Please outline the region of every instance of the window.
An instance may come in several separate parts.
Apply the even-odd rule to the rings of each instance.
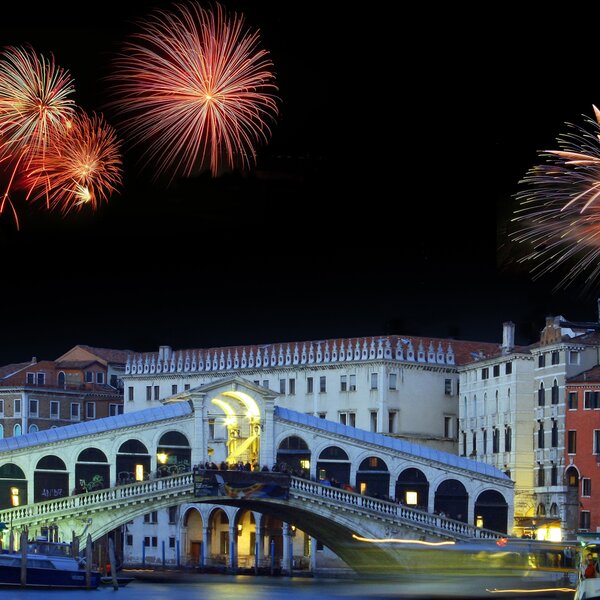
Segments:
[[[568,454],[576,454],[576,437],[577,432],[574,430],[570,430],[569,432],[568,430],[567,446],[567,450]]]
[[[559,403],[559,388],[557,380],[554,380],[551,390],[551,403],[555,405]]]
[[[144,546],[147,547],[157,547],[157,537],[154,536],[150,537],[146,536],[145,538],[144,536]]]
[[[170,538],[169,536],[169,548],[171,549],[175,548],[176,544],[176,538],[171,536]]]
[[[39,430],[38,426],[35,424],[31,424],[29,427],[28,432],[31,433],[38,432]]]
[[[349,377],[349,391],[356,391],[356,376],[355,374],[351,374]]]
[[[578,406],[578,393],[576,392],[569,392],[568,397],[568,409],[571,410],[577,410]]]
[[[552,465],[551,470],[551,485],[554,486],[558,485],[558,470],[556,465]]]
[[[134,389],[132,386],[128,386],[128,401],[134,401]]]
[[[168,514],[169,524],[175,524],[177,519],[177,506],[171,506],[169,507],[168,508]]]
[[[593,454],[600,454],[600,430],[594,430],[593,433]]]
[[[500,365],[494,365],[493,368],[493,376],[495,377],[499,377],[500,375]]]
[[[146,401],[151,401],[152,397],[152,386],[146,386]]]
[[[0,417],[3,417],[4,415],[4,400],[2,399],[0,399]]]
[[[510,426],[506,426],[505,429],[504,436],[504,448],[505,452],[511,452],[512,448],[512,430]]]
[[[453,436],[452,423],[452,417],[450,416],[444,416],[444,437],[447,438],[452,438]]]
[[[93,372],[91,371],[86,371],[85,374],[85,382],[88,383],[93,383]]]
[[[158,522],[158,512],[156,511],[152,511],[149,513],[145,513],[143,521],[147,524],[157,524]]]
[[[347,391],[347,375],[341,375],[340,378],[340,391],[344,392]]]
[[[64,387],[66,383],[66,377],[65,373],[61,371],[61,372],[58,373],[57,383],[59,387]]]
[[[467,448],[466,449],[467,443],[467,439],[466,432],[463,431],[462,434],[462,455],[463,457],[466,456],[466,452]]]
[[[190,384],[184,384],[184,391],[186,391],[190,390]]]
[[[590,515],[591,515],[590,511],[581,511],[579,517],[580,515],[579,524],[579,529],[585,530],[589,530],[591,526],[591,520]]]
[[[558,447],[558,424],[556,420],[552,420],[551,439],[551,447],[554,448]]]
[[[450,396],[452,395],[452,379],[445,379],[444,382],[444,394]]]
[[[600,408],[600,392],[596,390],[594,391],[584,391],[584,409],[596,409]]]
[[[15,399],[14,401],[13,412],[13,416],[21,416],[21,400],[19,399]]]
[[[178,388],[177,384],[172,384],[171,389],[171,395],[176,395],[178,392]]]
[[[483,380],[487,380],[489,377],[489,369],[487,366],[486,368],[482,368],[481,373],[481,379]]]
[[[13,432],[13,436],[16,437],[21,435],[22,433],[22,429],[21,424],[18,424],[18,423],[14,425]]]
[[[388,416],[388,429],[389,433],[396,433],[397,421],[397,411],[389,411]]]
[[[344,425],[348,425],[354,427],[356,426],[356,414],[352,412],[342,412],[339,414],[340,422],[340,423]]]
[[[538,368],[544,368],[545,366],[545,356],[544,354],[540,354],[538,358]]]
[[[57,401],[50,401],[50,418],[53,419],[58,419],[59,417],[59,402]]]
[[[339,422],[343,425],[347,425],[347,413],[343,412],[339,414]]]
[[[126,534],[126,537],[125,542],[127,546],[133,546],[133,535],[131,534]]]
[[[377,390],[378,388],[378,373],[371,373],[370,378],[370,389],[373,390]]]
[[[319,389],[320,393],[325,393],[326,391],[326,376],[320,376],[319,381]]]
[[[260,380],[253,380],[253,383],[258,386],[260,386]]]
[[[545,446],[544,441],[545,443],[544,434],[544,426],[543,422],[539,422],[538,437],[538,448],[542,450]]]
[[[267,389],[269,389],[269,380],[263,380],[262,386]]]
[[[499,453],[500,449],[500,430],[495,427],[493,429],[492,450],[493,453]]]
[[[160,390],[159,385],[155,385],[154,388],[154,400],[159,400],[160,396]]]
[[[38,400],[32,399],[30,400],[29,401],[29,416],[33,417],[37,417],[38,415],[38,404],[39,406]]]
[[[575,351],[570,351],[569,354],[569,364],[579,365],[579,352]]]
[[[475,456],[476,455],[477,443],[477,436],[475,431],[473,431],[472,434],[472,446],[471,455]]]
[[[396,390],[397,388],[397,374],[395,373],[390,373],[388,377],[388,386],[389,390]]]
[[[545,472],[543,467],[538,468],[538,486],[541,487],[545,485]]]
[[[285,394],[286,390],[286,380],[284,379],[280,379],[279,382],[279,393],[281,394]]]
[[[373,432],[377,432],[377,419],[378,415],[377,411],[371,411],[370,414],[370,431]]]
[[[307,380],[307,393],[313,393],[313,377],[308,377]]]
[[[505,365],[505,374],[508,375],[512,374],[512,362],[507,362]]]
[[[582,496],[584,496],[588,497],[592,495],[591,492],[592,484],[591,486],[592,482],[590,478],[582,478]]]
[[[96,415],[96,406],[95,402],[86,402],[86,418],[89,419],[94,419]]]
[[[102,372],[96,372],[96,383],[99,384],[104,384],[104,373]]]
[[[116,416],[122,414],[123,414],[123,405],[121,404],[109,404],[109,416]]]
[[[321,412],[317,414],[320,419],[326,419],[327,417],[327,413],[325,412]]]
[[[212,439],[211,440],[215,439],[215,419],[211,417],[208,421],[208,431],[209,439]]]
[[[558,365],[559,363],[559,352],[557,351],[553,351],[551,354],[551,364],[554,365]]]
[[[540,383],[540,387],[538,390],[538,406],[544,406],[545,404],[545,393],[544,386],[543,382]]]
[[[487,433],[487,429],[483,429],[482,431],[483,449],[483,454],[487,454],[488,449],[487,446],[487,437],[488,439]]]
[[[27,373],[26,376],[26,383],[30,385],[34,385],[35,383],[35,373]]]
[[[80,420],[80,404],[76,403],[71,403],[70,409],[71,419],[72,420]]]
[[[295,395],[295,378],[290,378],[288,381],[289,390],[289,394],[291,395]]]

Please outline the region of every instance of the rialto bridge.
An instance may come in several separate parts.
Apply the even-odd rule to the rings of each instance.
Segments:
[[[215,544],[224,543],[228,565],[235,568],[242,553],[239,548],[242,529],[252,531],[247,543],[258,562],[269,555],[268,534],[274,519],[281,523],[284,561],[292,561],[291,538],[297,529],[326,546],[357,570],[390,569],[399,559],[388,538],[424,540],[460,540],[498,537],[512,528],[513,483],[505,474],[490,466],[436,450],[274,406],[274,392],[235,376],[205,385],[165,401],[162,406],[0,440],[0,520],[16,533],[26,527],[31,537],[50,528],[54,536],[67,541],[89,535],[95,540],[143,515],[145,523],[153,523],[151,515],[162,509],[175,510],[168,520],[179,552],[207,565]],[[198,468],[226,468],[211,459],[220,453],[230,465],[249,468],[258,480],[274,467],[289,472],[289,492],[283,497],[200,495],[194,485]],[[157,547],[153,535],[144,539],[144,547]],[[365,540],[381,540],[369,544],[365,553]]]

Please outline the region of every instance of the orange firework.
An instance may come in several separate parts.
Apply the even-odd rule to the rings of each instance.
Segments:
[[[245,30],[243,16],[228,17],[220,5],[210,11],[201,8],[195,3],[175,5],[173,12],[157,11],[143,25],[143,31],[134,36],[116,62],[115,91],[119,96],[113,104],[123,119],[123,128],[134,144],[147,143],[146,162],[154,162],[156,175],[170,170],[172,176],[188,176],[209,166],[213,175],[217,175],[222,167],[248,167],[256,158],[257,143],[267,142],[271,132],[268,124],[278,112],[271,62],[266,51],[258,49],[259,33]]]
[[[16,211],[10,200],[9,195],[15,176],[20,172],[29,168],[33,160],[39,161],[54,138],[63,136],[74,113],[74,101],[68,97],[75,91],[71,76],[55,64],[53,56],[49,59],[37,54],[32,48],[7,47],[0,54],[0,163],[8,175],[8,184],[0,198],[0,215],[7,203],[11,206],[18,226]]]
[[[44,157],[38,155],[31,160],[32,166],[26,175],[33,181],[31,195],[34,199],[46,199],[51,209],[59,209],[64,215],[72,210],[79,210],[87,204],[95,210],[115,192],[122,182],[122,163],[120,151],[120,144],[112,127],[105,122],[102,116],[80,113],[75,116],[67,134],[55,140],[47,149]]]

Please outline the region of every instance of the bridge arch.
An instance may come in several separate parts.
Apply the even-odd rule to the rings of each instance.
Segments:
[[[131,438],[125,441],[121,441],[120,445],[116,454],[116,463],[117,481],[120,483],[128,483],[132,481],[147,479],[151,472],[151,456],[146,445],[140,439]]]
[[[193,504],[182,507],[181,523],[182,541],[182,550],[184,557],[188,557],[193,566],[201,564],[202,552],[202,546],[205,542],[204,537],[205,522],[201,511],[198,506]]]
[[[319,452],[316,468],[317,474],[317,480],[322,481],[335,479],[341,484],[350,484],[350,476],[351,462],[347,452],[341,447],[334,445],[329,445]]]
[[[440,483],[435,492],[434,509],[437,513],[444,513],[446,516],[456,520],[467,522],[468,518],[468,502],[469,498],[467,490],[464,484],[457,479],[448,478]]]
[[[306,441],[300,435],[287,435],[278,441],[277,446],[276,463],[279,465],[284,462],[293,472],[300,472],[305,471],[308,475],[310,467],[312,454]]]
[[[16,498],[18,498],[18,505],[28,504],[27,489],[27,479],[22,468],[14,463],[6,463],[0,467],[0,506],[4,508],[13,507]],[[16,488],[17,492],[16,494],[13,488]]]
[[[69,475],[65,462],[60,458],[54,455],[47,455],[38,460],[34,472],[34,502],[39,502],[56,498],[70,495],[69,488]]]
[[[476,499],[474,505],[474,517],[473,522],[483,527],[504,533],[507,533],[508,509],[508,505],[503,495],[499,492],[495,490],[486,490],[479,494]]]
[[[75,480],[76,488],[81,492],[110,487],[110,468],[107,456],[102,450],[94,447],[89,447],[80,451],[77,457],[75,465]]]
[[[396,499],[404,504],[424,510],[428,510],[429,494],[429,482],[425,474],[421,469],[414,467],[407,467],[398,476],[395,486],[395,495]]]
[[[162,476],[184,472],[192,471],[191,446],[187,435],[179,431],[171,429],[162,434],[159,439],[156,447],[157,467],[157,475]]]
[[[390,487],[390,473],[386,462],[380,457],[374,455],[370,455],[360,461],[356,474],[356,478],[355,489],[361,493],[365,493],[367,495],[381,498],[385,498],[389,497]]]

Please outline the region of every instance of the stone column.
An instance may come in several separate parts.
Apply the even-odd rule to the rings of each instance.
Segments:
[[[285,522],[283,524],[283,547],[282,568],[282,572],[286,573],[291,576],[293,568],[293,532],[289,523]]]
[[[229,527],[229,548],[230,554],[229,559],[229,563],[228,567],[234,572],[237,570],[237,566],[238,560],[237,561],[238,547],[238,532],[236,523],[234,518],[230,518]]]
[[[317,556],[317,539],[311,536],[310,539],[310,569],[313,574],[316,572],[316,568],[317,566],[316,562]]]
[[[274,446],[274,396],[263,396],[264,405],[262,418],[263,430],[260,438],[259,463],[261,466],[266,465],[270,468],[274,464],[276,457],[276,450]]]
[[[263,517],[261,513],[253,513],[255,518],[255,560],[256,568],[260,568],[263,564],[264,560],[264,529],[262,521],[262,517]]]
[[[202,531],[203,538],[202,540],[200,562],[202,568],[206,567],[211,554],[210,550],[211,542],[211,535],[210,524],[203,522]]]
[[[207,446],[207,435],[208,421],[206,403],[206,394],[199,392],[190,392],[190,402],[193,408],[194,416],[193,438],[191,441],[191,459],[192,467],[204,462],[208,459]]]

